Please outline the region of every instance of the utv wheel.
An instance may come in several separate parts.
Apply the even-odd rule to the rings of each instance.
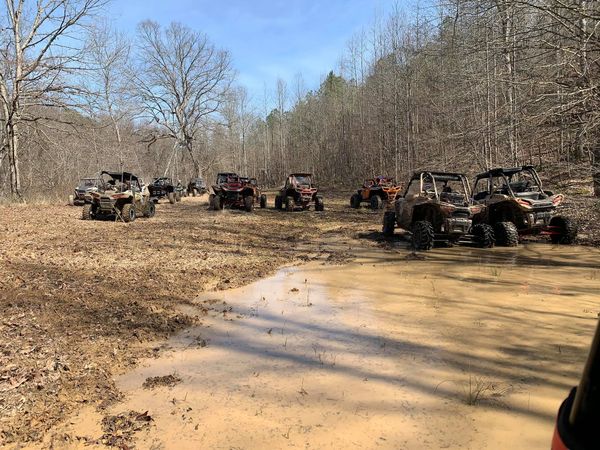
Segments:
[[[92,220],[93,218],[92,208],[92,204],[87,203],[85,204],[84,204],[82,212],[82,220]]]
[[[254,200],[253,196],[249,195],[249,196],[244,197],[244,208],[246,212],[252,212],[254,207]]]
[[[382,231],[384,235],[390,237],[394,235],[395,223],[396,219],[395,212],[393,211],[386,211],[384,214],[383,223],[383,227]]]
[[[265,194],[262,194],[260,197],[260,208],[264,209],[265,208],[267,207],[267,198]]]
[[[74,201],[74,195],[69,195],[68,200],[68,205],[70,206],[74,206],[75,202]]]
[[[573,244],[577,236],[577,228],[573,222],[568,218],[561,216],[554,216],[550,221],[550,226],[557,227],[558,234],[551,234],[551,243],[556,244],[568,245]]]
[[[152,202],[148,202],[145,208],[144,213],[144,217],[146,218],[150,218],[154,217],[156,209],[154,203]]]
[[[223,201],[221,197],[217,195],[215,195],[213,201],[213,205],[215,210],[223,210]]]
[[[175,198],[176,202],[180,202],[181,200],[181,193],[177,192],[176,194],[175,192]]]
[[[324,205],[323,200],[321,196],[316,196],[315,201],[315,211],[323,211],[324,209]]]
[[[198,193],[197,189],[193,189],[192,192],[192,196],[195,197],[196,197],[197,193]]]
[[[213,193],[209,194],[209,209],[213,210],[216,209],[214,204],[215,194],[211,194]]]
[[[477,224],[473,226],[473,227],[471,232],[475,239],[477,245],[482,248],[492,248],[495,243],[495,237],[493,228],[487,224]]]
[[[431,250],[434,245],[434,235],[435,237],[433,226],[429,221],[418,221],[413,224],[412,229],[412,246],[414,250]]]
[[[130,203],[123,205],[123,207],[121,213],[123,220],[127,223],[132,222],[134,221],[136,217],[136,213],[134,205]]]
[[[360,195],[358,194],[353,194],[350,200],[350,204],[351,208],[357,209],[360,207],[361,199]]]
[[[168,199],[171,204],[172,204],[176,203],[175,193],[173,192],[169,193],[168,194]]]
[[[283,207],[283,203],[282,198],[280,195],[276,195],[275,200],[275,207],[276,209],[281,210]]]
[[[288,212],[292,212],[294,209],[294,201],[292,197],[291,196],[287,196],[285,200],[285,210]]]
[[[494,225],[494,232],[496,240],[496,245],[501,246],[512,247],[517,246],[519,241],[519,237],[518,230],[514,223],[510,222],[499,222]]]
[[[383,202],[382,198],[379,195],[375,195],[371,197],[370,204],[372,209],[374,210],[378,210],[382,208],[383,206]]]

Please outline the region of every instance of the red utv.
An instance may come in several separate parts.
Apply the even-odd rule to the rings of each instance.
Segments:
[[[266,196],[260,193],[257,186],[256,179],[244,177],[241,177],[234,173],[218,173],[216,183],[212,187],[213,192],[209,197],[209,202],[212,209],[217,210],[221,210],[225,207],[245,209],[248,213],[253,211],[255,202],[260,202],[261,209],[266,207]]]
[[[318,194],[318,190],[314,185],[312,181],[312,175],[309,173],[294,173],[289,175],[284,185],[275,197],[275,205],[276,209],[283,209],[287,211],[293,211],[297,209],[305,210],[309,209],[311,205],[314,205],[315,211],[324,211],[324,205],[322,197]]]

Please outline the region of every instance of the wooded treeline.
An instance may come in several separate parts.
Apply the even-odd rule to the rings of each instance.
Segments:
[[[235,170],[258,178],[263,184],[277,185],[288,171],[314,171],[320,184],[352,185],[364,178],[381,174],[403,178],[417,168],[431,168],[474,172],[492,166],[532,163],[543,168],[582,169],[594,174],[600,196],[599,104],[600,96],[600,2],[581,0],[447,0],[404,11],[399,8],[373,22],[350,40],[337,68],[326,76],[317,90],[307,91],[300,75],[292,83],[281,80],[262,98],[251,98],[245,88],[236,86],[229,54],[215,46],[206,36],[177,23],[163,29],[152,21],[141,23],[134,42],[98,21],[104,2],[97,0],[48,0],[47,5],[24,0],[7,0],[7,13],[2,17],[0,99],[1,109],[0,194],[15,197],[68,191],[76,179],[104,168],[126,168],[147,177],[167,174],[186,180],[197,172],[211,179],[217,170]],[[81,46],[66,45],[70,33],[86,37]],[[35,28],[37,17],[53,19],[43,26]],[[72,17],[72,25],[66,26],[64,16]]]

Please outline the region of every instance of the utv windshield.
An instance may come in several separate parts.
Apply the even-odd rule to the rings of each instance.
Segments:
[[[83,189],[95,187],[97,184],[97,180],[95,179],[81,179],[78,188]]]
[[[312,185],[311,178],[308,176],[295,176],[293,180],[295,182],[296,186],[303,188],[310,188]]]

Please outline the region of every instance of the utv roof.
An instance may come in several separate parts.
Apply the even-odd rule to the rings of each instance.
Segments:
[[[459,181],[466,176],[460,173],[441,172],[429,171],[420,171],[418,172],[414,172],[412,179],[419,179],[422,174],[429,174],[433,176],[436,180],[443,181]]]
[[[114,179],[119,180],[123,179],[124,180],[136,180],[140,179],[135,175],[127,172],[114,172],[102,171],[100,175],[101,176],[105,174],[109,176]]]
[[[231,172],[221,172],[216,175],[218,176],[224,175],[229,176],[238,176],[237,173]]]
[[[531,165],[525,165],[521,167],[507,168],[495,168],[490,170],[486,172],[481,173],[476,176],[477,179],[491,176],[494,177],[504,175],[513,175],[524,170],[529,170],[535,168]]]
[[[312,174],[310,173],[292,173],[288,176],[292,177],[290,176],[312,176]]]

